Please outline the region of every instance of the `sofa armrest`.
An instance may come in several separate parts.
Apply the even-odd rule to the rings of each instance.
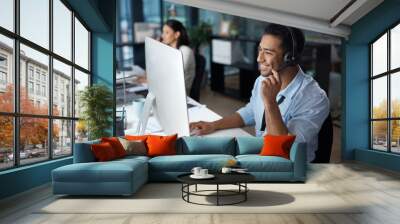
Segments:
[[[306,143],[298,143],[294,142],[292,146],[290,152],[290,159],[293,163],[293,177],[295,181],[305,181],[306,179],[307,165],[307,152]]]
[[[95,162],[96,160],[91,150],[91,145],[94,144],[100,143],[100,141],[99,140],[95,140],[93,141],[84,142],[80,143],[76,143],[74,144],[73,163],[78,163]]]

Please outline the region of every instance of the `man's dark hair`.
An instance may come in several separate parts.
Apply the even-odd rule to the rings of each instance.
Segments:
[[[269,24],[265,29],[263,35],[272,35],[277,37],[281,39],[284,52],[292,51],[293,46],[293,43],[289,28],[285,26],[277,24]],[[303,32],[299,29],[295,28],[291,28],[292,34],[294,37],[296,48],[294,50],[297,55],[300,56],[304,48],[305,40],[305,38]]]

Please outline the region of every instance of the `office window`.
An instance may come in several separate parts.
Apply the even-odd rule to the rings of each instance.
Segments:
[[[14,0],[1,0],[0,3],[0,26],[11,31],[14,31],[14,20],[13,22],[14,14]]]
[[[390,39],[391,41],[390,45],[391,51],[390,50],[391,65],[391,69],[395,69],[400,67],[400,24],[393,28],[390,33],[391,37]]]
[[[73,59],[71,56],[72,40],[72,12],[59,0],[53,0],[53,40],[54,42],[53,51],[63,57],[69,60]]]
[[[90,67],[90,32],[68,4],[68,1],[58,0],[0,0],[0,26],[8,30],[0,29],[0,170],[9,169],[29,164],[42,162],[51,159],[72,155],[76,129],[75,125],[79,119],[79,113],[74,114],[74,101],[80,99],[75,97],[76,91],[71,87],[75,86],[79,87],[88,86],[91,74]],[[19,88],[14,87],[14,76],[19,79]],[[14,52],[18,55],[19,61],[15,62]],[[18,43],[19,50],[15,51],[14,43]],[[15,75],[14,67],[18,64],[18,71]],[[20,7],[14,8],[14,2],[19,3]],[[20,31],[18,36],[14,31],[14,27]],[[78,77],[74,81],[74,73],[78,73]],[[13,111],[16,105],[19,111]],[[76,62],[71,55],[76,55]],[[75,34],[72,29],[76,25]],[[49,47],[53,42],[53,49]],[[15,128],[20,131],[14,133]],[[13,95],[19,96],[16,100]],[[14,13],[15,9],[20,12]],[[54,81],[51,86],[50,80]],[[15,94],[16,89],[20,92]],[[17,24],[12,23],[19,20]],[[49,104],[53,101],[53,105]]]
[[[371,76],[370,74],[371,96],[371,149],[395,153],[400,153],[400,89],[398,88],[400,85],[400,25],[397,25],[388,30],[374,41],[370,44],[371,62]]]
[[[189,27],[189,22],[187,18],[190,18],[189,13],[190,15],[190,8],[187,6],[177,4],[164,1],[163,4],[163,22],[165,22],[169,19],[175,19],[181,22],[184,26]]]
[[[61,98],[62,103],[64,101],[63,96],[67,96],[67,97],[71,102],[68,103],[69,105],[66,109],[66,114],[62,114],[62,116],[72,117],[72,109],[70,105],[72,105],[72,92],[70,89],[65,89],[64,85],[69,82],[71,86],[72,84],[72,70],[71,66],[65,64],[55,59],[53,61],[53,80],[54,78],[53,85],[54,94],[53,97],[53,114],[56,115],[60,115],[60,109],[58,105],[59,101],[58,102],[59,92],[60,90]],[[62,88],[59,88],[59,84],[60,86]]]
[[[5,36],[0,33],[0,77],[0,112],[13,112],[14,110],[14,77],[13,79],[14,73],[12,67],[7,64],[11,64],[8,59],[13,58],[13,53],[14,47],[13,40]],[[0,9],[0,13],[1,13],[3,9]],[[2,15],[0,15],[0,18],[2,18]],[[0,7],[2,4],[0,2]]]
[[[48,115],[48,100],[46,92],[46,89],[42,87],[40,83],[44,83],[47,87],[48,83],[40,80],[44,80],[42,79],[43,73],[48,73],[48,68],[49,56],[23,44],[20,45],[21,50],[21,54],[26,55],[20,59],[20,107],[21,113],[26,114],[33,114]],[[25,71],[27,61],[29,61],[30,65],[34,67],[36,71],[36,87],[34,96],[30,95],[26,85],[26,76]],[[39,97],[43,98],[43,103],[39,105],[33,105],[29,104],[28,100],[35,97]]]
[[[0,137],[1,135],[0,142],[0,170],[12,167],[14,165],[14,161],[13,140],[14,136],[13,129],[14,129],[13,118],[12,116],[6,116],[0,115]]]
[[[75,19],[75,60],[76,64],[77,64],[83,68],[89,70],[89,33],[87,30],[80,21],[76,18]]]
[[[85,89],[85,87],[89,86],[89,75],[78,70],[75,70],[75,84],[74,82],[75,88],[75,95],[74,93],[75,99],[75,117],[79,117],[81,114],[80,100],[80,96],[81,92]],[[76,121],[75,124],[75,142],[77,142],[86,141],[88,138],[88,134],[86,122],[82,121]]]
[[[89,75],[78,70],[75,70],[75,95],[74,93],[75,99],[75,117],[79,117],[81,113],[80,101],[80,97],[81,93],[85,88],[85,87],[89,86]]]
[[[160,21],[160,5],[161,1],[157,0],[146,0],[148,1],[143,1],[143,14],[144,20],[145,22],[158,23],[159,25]]]
[[[39,45],[47,49],[49,48],[49,13],[45,12],[49,12],[49,0],[34,0],[36,1],[28,0],[20,0],[20,32],[22,36]]]
[[[57,120],[53,120],[53,140],[52,138],[54,148],[53,152],[53,156],[54,158],[72,154],[72,121],[70,120],[65,120],[55,119]]]
[[[21,165],[47,160],[49,158],[49,154],[48,147],[49,147],[48,140],[48,119],[27,117],[21,117],[20,120],[20,144],[19,151],[20,161]]]

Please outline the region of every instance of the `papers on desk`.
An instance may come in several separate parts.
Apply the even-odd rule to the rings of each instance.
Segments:
[[[121,71],[116,73],[116,78],[117,80],[120,79],[132,77],[139,76],[144,76],[145,74],[145,70],[139,66],[135,65],[131,65],[128,69],[127,71]]]
[[[155,117],[156,116],[150,116],[146,127],[145,134],[156,134],[163,135],[163,131],[161,126]],[[139,124],[139,119],[135,120],[126,127],[128,128],[124,131],[125,133],[125,135],[136,135],[139,133],[136,133],[138,122]]]
[[[133,92],[131,93],[136,92],[147,90],[148,90],[148,85],[146,84],[139,84],[136,86],[125,89],[129,92]]]

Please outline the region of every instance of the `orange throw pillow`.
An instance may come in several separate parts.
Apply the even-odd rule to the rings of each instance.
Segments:
[[[265,156],[278,156],[283,157],[287,159],[290,159],[290,150],[293,143],[296,137],[297,136],[291,135],[285,135],[277,136],[271,135],[267,135],[265,136],[264,137],[264,142],[263,147],[260,153],[260,155]]]
[[[148,136],[146,141],[148,148],[148,156],[152,157],[164,155],[176,155],[176,146],[177,134],[169,136],[162,136],[150,135]]]
[[[126,155],[126,150],[125,150],[117,137],[103,137],[102,139],[101,137],[101,142],[109,142],[112,147],[114,151],[117,158],[125,157]]]
[[[148,137],[148,135],[134,136],[130,135],[126,135],[123,137],[127,140],[132,141],[138,141],[138,140],[142,141],[146,141],[146,140]]]
[[[117,157],[113,148],[111,144],[107,142],[102,142],[104,143],[97,144],[93,144],[91,145],[91,149],[97,161],[103,162],[104,161],[109,161],[117,158]]]

